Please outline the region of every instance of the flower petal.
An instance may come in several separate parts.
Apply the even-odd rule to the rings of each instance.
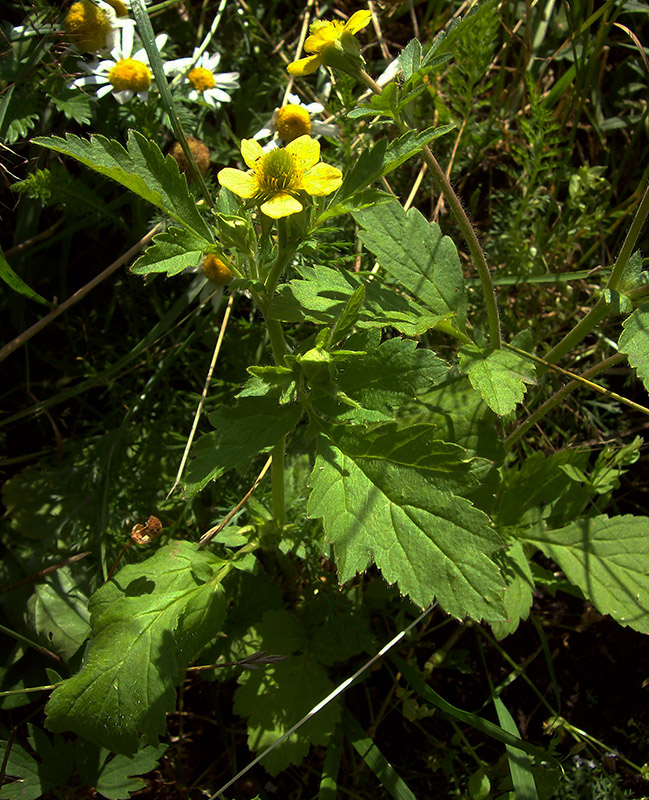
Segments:
[[[288,194],[280,193],[261,205],[260,209],[265,215],[274,219],[278,219],[301,211],[303,207],[299,200]]]
[[[286,146],[286,151],[297,158],[300,162],[301,168],[306,171],[310,169],[318,163],[320,156],[320,143],[306,134],[295,139]]]
[[[344,29],[341,23],[327,22],[319,22],[317,29],[312,28],[312,33],[306,40],[304,44],[304,50],[308,53],[320,53],[327,47],[340,38],[341,34]]]
[[[257,191],[258,187],[258,182],[255,174],[241,171],[231,168],[224,168],[217,173],[217,178],[220,184],[242,198],[248,199],[253,197]]]
[[[344,29],[347,33],[355,34],[368,25],[371,19],[371,12],[368,10],[359,10],[354,13],[345,24]]]
[[[253,139],[243,139],[241,142],[241,154],[246,165],[250,168],[254,168],[256,161],[263,156],[263,150],[260,144]]]
[[[293,62],[287,66],[287,70],[290,74],[298,77],[310,74],[316,71],[319,67],[321,63],[321,56],[316,54]]]
[[[302,181],[300,187],[310,195],[315,196],[325,196],[335,191],[341,186],[343,177],[340,170],[328,164],[322,162],[317,164],[311,169],[303,175]]]

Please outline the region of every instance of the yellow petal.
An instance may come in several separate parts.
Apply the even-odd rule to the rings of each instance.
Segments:
[[[308,135],[302,135],[288,144],[285,149],[289,153],[293,155],[299,160],[301,168],[306,171],[310,169],[319,162],[320,154],[320,146],[319,142]]]
[[[297,199],[290,195],[285,193],[281,193],[261,205],[260,209],[265,215],[274,219],[278,219],[292,214],[297,213],[303,209],[302,204]]]
[[[248,199],[253,197],[256,193],[258,189],[258,183],[256,175],[231,168],[224,168],[217,173],[217,178],[221,185],[228,189],[240,197]]]
[[[344,29],[347,33],[355,34],[368,25],[371,19],[371,12],[368,10],[360,10],[355,12],[345,24]]]
[[[312,53],[319,53],[334,42],[339,38],[344,28],[340,23],[337,25],[333,22],[326,22],[318,26],[305,41],[304,46],[304,51]]]
[[[323,163],[319,163],[304,175],[300,187],[310,195],[315,196],[324,196],[333,192],[341,186],[343,177],[340,170],[330,165]]]
[[[313,55],[294,61],[287,66],[287,70],[290,74],[298,77],[310,74],[316,71],[319,67],[321,63],[321,55]]]
[[[253,139],[243,139],[241,142],[241,153],[245,163],[250,168],[254,168],[256,160],[264,155],[263,149],[259,142]]]

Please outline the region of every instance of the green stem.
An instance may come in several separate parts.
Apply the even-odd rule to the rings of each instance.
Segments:
[[[510,450],[514,444],[520,440],[530,428],[535,425],[569,394],[576,390],[579,386],[583,385],[581,381],[573,380],[556,392],[508,436],[503,442],[505,451]],[[611,367],[626,360],[626,355],[618,353],[592,367],[583,374],[582,379],[589,379]]]
[[[625,268],[629,258],[632,253],[643,225],[649,212],[649,183],[648,183],[633,220],[612,271],[607,284],[607,288],[614,290],[618,289]]]
[[[286,436],[283,436],[272,451],[271,478],[272,486],[273,508],[273,514],[274,520],[278,527],[282,526],[286,523],[285,510],[285,484],[284,463]]]
[[[264,283],[267,296],[271,300],[278,282],[284,270],[292,260],[296,252],[296,248],[288,244],[287,230],[285,217],[277,220],[278,246],[278,250],[275,262],[268,274]]]
[[[569,352],[592,331],[609,312],[609,304],[602,296],[596,304],[568,334],[544,356],[543,361],[554,364]],[[543,375],[547,368],[541,367],[536,374]]]
[[[430,170],[455,219],[468,246],[479,276],[484,295],[490,335],[490,343],[492,348],[497,349],[501,347],[500,324],[495,292],[486,258],[478,240],[475,230],[450,182],[428,146],[422,149],[422,158]],[[364,83],[376,94],[381,94],[382,90],[365,71],[360,70],[359,74]],[[411,129],[402,119],[396,119],[397,124],[403,131]]]

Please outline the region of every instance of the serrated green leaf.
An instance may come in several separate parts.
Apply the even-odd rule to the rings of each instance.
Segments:
[[[645,388],[649,393],[649,302],[643,304],[632,313],[623,323],[624,330],[619,339],[619,348],[621,352],[627,355],[629,363],[636,371]]]
[[[533,362],[512,351],[502,349],[486,352],[473,345],[465,345],[460,350],[460,369],[467,375],[473,387],[478,390],[489,407],[497,414],[502,416],[514,410],[517,404],[521,402],[527,389],[527,384],[535,383],[535,366]]]
[[[197,236],[188,230],[171,227],[165,232],[159,234],[154,238],[153,242],[131,267],[131,272],[138,274],[144,274],[166,272],[169,277],[189,268],[196,267],[199,263],[210,242]]]
[[[454,123],[441,126],[428,128],[420,132],[409,130],[401,136],[390,142],[386,152],[381,174],[386,175],[404,163],[410,158],[417,154],[431,141],[455,129]]]
[[[13,742],[7,759],[5,775],[17,778],[15,782],[4,785],[0,789],[0,799],[5,800],[37,800],[55,788],[68,786],[73,767],[73,743],[65,740],[57,735],[51,740],[43,730],[30,724],[27,726],[29,744],[37,754],[37,760],[16,741]],[[4,759],[7,742],[3,741],[0,747],[0,756]]]
[[[255,672],[248,671],[239,678],[240,685],[235,694],[234,713],[248,717],[248,747],[255,752],[261,752],[273,743],[333,690],[334,686],[321,666],[306,654],[299,654]],[[299,764],[307,754],[311,745],[326,745],[340,717],[340,708],[336,702],[331,702],[262,760],[261,764],[274,776],[292,764]]]
[[[336,361],[335,386],[360,406],[362,410],[344,408],[325,389],[322,393],[314,392],[311,399],[314,406],[319,412],[340,420],[348,418],[357,421],[375,422],[393,419],[398,409],[412,401],[446,376],[450,368],[446,362],[436,357],[431,351],[418,348],[413,341],[396,338],[387,340],[379,345],[379,336],[373,332],[365,337],[368,352],[356,355],[352,359]]]
[[[405,81],[409,80],[416,71],[420,68],[422,59],[422,48],[418,39],[412,39],[401,52],[398,59]]]
[[[382,440],[378,437],[366,447],[366,429],[360,425],[356,430],[332,427],[318,439],[317,459],[308,484],[313,488],[306,508],[310,516],[323,518],[325,536],[333,545],[340,581],[345,582],[375,563],[389,583],[398,582],[400,590],[420,606],[427,606],[436,596],[444,609],[453,616],[492,620],[502,619],[504,582],[498,568],[488,556],[500,547],[500,538],[489,526],[489,518],[464,499],[437,487],[445,487],[455,468],[467,469],[446,456],[455,452],[450,444],[446,452],[422,458],[423,447],[413,446],[406,429]]]
[[[531,526],[543,526],[543,520],[551,520],[550,527],[557,527],[577,518],[582,514],[589,500],[589,495],[582,486],[578,476],[570,477],[570,468],[582,471],[588,465],[589,453],[585,450],[564,450],[547,456],[540,452],[533,453],[521,462],[519,469],[511,467],[504,471],[499,500],[499,507],[494,516],[495,524],[500,528],[513,527],[520,529]]]
[[[180,174],[177,162],[170,156],[164,156],[157,145],[136,131],[130,130],[126,149],[118,142],[95,134],[88,140],[69,134],[65,137],[36,137],[32,141],[36,144],[74,158],[97,172],[110,178],[162,210],[193,233],[197,238],[212,241],[210,231],[197,208],[196,201],[189,192],[185,176]]]
[[[367,280],[351,274],[321,266],[301,268],[303,279],[295,279],[280,287],[270,306],[270,313],[274,319],[289,322],[309,321],[318,324],[334,324],[351,296],[361,285],[365,286],[365,302],[356,323],[358,328],[372,328],[393,327],[407,336],[419,336],[445,319],[439,315],[432,314],[415,302],[385,286],[377,279]]]
[[[157,745],[159,736],[165,729],[165,714],[175,707],[175,684],[181,679],[190,659],[219,632],[225,613],[222,587],[216,582],[217,569],[224,562],[206,551],[198,551],[196,544],[179,541],[165,546],[144,562],[126,567],[92,596],[89,604],[93,634],[88,653],[81,670],[54,690],[46,707],[47,727],[53,731],[70,730],[117,753],[132,755],[138,750],[140,734],[148,744]],[[197,577],[197,570],[209,571],[212,577],[206,582]]]
[[[413,208],[406,213],[399,202],[395,200],[377,207],[354,212],[352,216],[364,229],[360,234],[360,238],[386,271],[402,283],[405,288],[435,313],[445,315],[452,311],[462,327],[466,317],[466,297],[464,279],[456,247],[450,238],[442,235],[439,226],[433,223],[428,223],[420,212]]]
[[[161,745],[157,747],[147,746],[138,751],[133,758],[122,755],[116,755],[104,763],[97,779],[93,784],[98,793],[109,800],[125,800],[131,796],[131,792],[138,792],[146,787],[145,781],[135,776],[147,774],[155,768],[166,749],[167,745]]]
[[[565,527],[521,537],[537,546],[548,557],[555,561],[571,583],[576,584],[599,612],[610,615],[622,625],[630,627],[642,633],[649,633],[649,536],[649,518],[629,515],[610,518],[603,516],[581,520]]]
[[[533,599],[534,581],[529,562],[526,556],[521,542],[515,542],[499,560],[500,565],[507,584],[504,596],[506,619],[492,623],[492,629],[497,639],[501,639],[511,634],[518,628],[520,621],[528,618]]]
[[[346,303],[336,321],[329,337],[329,341],[330,345],[334,345],[341,341],[353,328],[357,321],[364,303],[366,291],[364,285],[360,285],[352,294]]]
[[[14,271],[7,262],[1,247],[0,248],[0,278],[12,289],[18,293],[34,301],[50,307],[52,304],[28,286]]]
[[[91,123],[92,117],[92,102],[90,97],[86,94],[74,88],[69,89],[64,86],[58,86],[56,90],[56,94],[49,95],[49,99],[56,108],[63,113],[68,120],[72,120],[76,122],[80,125],[87,125]]]
[[[268,451],[298,423],[303,410],[299,404],[279,405],[275,395],[242,397],[234,407],[218,409],[210,415],[210,422],[217,430],[201,437],[194,448],[194,460],[190,466],[187,479],[187,490],[191,495],[203,488],[210,480],[214,480],[227,470],[233,468],[244,470],[249,466],[252,459],[260,453]]]

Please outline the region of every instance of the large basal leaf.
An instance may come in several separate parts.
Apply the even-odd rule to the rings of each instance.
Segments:
[[[179,171],[176,161],[170,156],[165,157],[156,144],[136,131],[130,130],[126,149],[118,142],[99,135],[92,135],[89,140],[70,134],[65,137],[36,137],[32,141],[37,144],[74,158],[94,170],[114,180],[164,211],[171,217],[188,228],[199,238],[212,241],[210,231],[197,208],[196,201],[189,192],[186,179]]]
[[[272,302],[269,313],[276,319],[287,322],[307,321],[322,324],[330,324],[334,322],[352,295],[361,286],[365,286],[365,299],[356,324],[358,328],[379,328],[391,326],[407,336],[419,336],[436,325],[443,317],[429,312],[418,304],[382,284],[377,279],[363,280],[358,276],[321,266],[300,268],[303,278],[293,280],[281,287]]]
[[[126,567],[92,596],[89,606],[93,633],[88,653],[81,670],[54,690],[46,708],[48,728],[53,731],[70,730],[115,752],[130,755],[137,752],[140,734],[148,744],[158,745],[158,736],[165,731],[165,716],[175,705],[175,687],[190,661],[205,644],[218,634],[225,615],[223,591],[216,578],[222,561],[208,552],[198,550],[194,543],[179,541],[165,546],[144,562]]]
[[[610,518],[603,516],[582,520],[562,528],[522,537],[535,545],[547,556],[557,563],[570,582],[576,585],[601,613],[610,615],[619,623],[644,633],[649,633],[649,517],[627,515]]]
[[[279,405],[275,395],[242,397],[235,406],[219,409],[210,415],[210,421],[216,430],[201,437],[194,448],[194,460],[190,466],[187,479],[187,490],[191,495],[201,490],[210,480],[214,480],[227,470],[233,468],[245,470],[256,455],[271,449],[298,423],[303,410],[299,404]]]
[[[468,345],[460,349],[460,369],[467,374],[473,387],[478,390],[489,407],[498,415],[508,414],[522,401],[528,384],[535,383],[535,370],[534,363],[515,352],[503,349],[496,350],[486,353],[476,346]]]
[[[637,372],[638,376],[643,382],[645,388],[649,393],[649,303],[644,303],[631,314],[623,323],[624,330],[619,339],[619,348],[621,352],[627,355],[629,363]]]
[[[360,234],[360,238],[369,251],[376,257],[381,267],[403,284],[413,296],[439,315],[454,313],[460,326],[464,325],[466,314],[466,296],[464,280],[456,247],[450,238],[442,235],[439,226],[433,223],[428,223],[421,213],[414,208],[406,212],[397,200],[385,204],[353,213],[353,217],[364,229]]]
[[[364,426],[332,428],[318,439],[318,455],[309,482],[312,489],[307,508],[309,516],[323,518],[325,534],[333,546],[341,582],[345,582],[375,563],[389,583],[398,582],[400,591],[422,607],[436,598],[448,613],[459,618],[467,616],[493,621],[505,618],[503,603],[504,580],[498,568],[489,556],[499,549],[502,541],[490,526],[488,517],[469,502],[447,490],[469,470],[460,447],[439,441],[434,448],[424,429],[377,431],[369,438]]]
[[[173,227],[164,232],[159,234],[154,238],[153,243],[131,267],[131,271],[136,274],[143,274],[165,272],[170,276],[198,265],[209,242],[196,236],[188,230]]]

